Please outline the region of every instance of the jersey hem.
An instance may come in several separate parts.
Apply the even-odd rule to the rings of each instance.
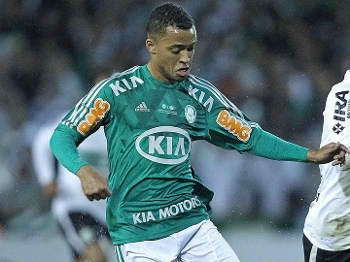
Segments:
[[[156,234],[154,232],[150,232],[150,236],[151,234],[152,236],[139,237],[135,238],[136,237],[128,238],[129,239],[124,238],[123,240],[113,238],[113,233],[110,234],[114,245],[120,245],[139,242],[156,240],[164,238],[176,233],[177,233],[189,227],[197,224],[203,221],[210,219],[209,216],[205,216],[207,217],[199,217],[198,219],[194,219],[190,221],[181,222],[181,226],[179,226],[175,229],[173,228],[169,230],[163,231]]]

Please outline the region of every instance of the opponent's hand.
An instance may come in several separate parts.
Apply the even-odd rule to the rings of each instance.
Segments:
[[[51,201],[56,195],[57,193],[58,188],[57,183],[58,182],[53,182],[48,184],[44,186],[43,185],[42,191],[43,189],[43,194],[47,199]]]
[[[327,163],[332,162],[332,165],[338,165],[342,166],[345,162],[345,155],[346,153],[350,153],[349,149],[344,145],[340,143],[331,142],[331,143],[325,145],[319,149],[317,150],[310,149],[307,154],[307,161],[310,162],[318,164],[323,164]]]
[[[95,200],[106,199],[107,197],[112,195],[112,194],[108,187],[107,181],[101,176],[89,165],[83,165],[85,166],[81,167],[77,173],[77,176],[80,178],[83,191],[87,198],[91,201]]]

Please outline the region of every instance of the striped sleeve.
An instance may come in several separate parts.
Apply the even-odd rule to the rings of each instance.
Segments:
[[[78,145],[86,138],[97,130],[106,120],[105,118],[110,109],[110,105],[105,94],[104,88],[109,81],[109,79],[104,79],[93,87],[91,89],[68,113],[62,120],[55,130],[50,140],[50,146],[52,151],[59,162],[72,173],[76,174],[79,169],[84,165],[88,164],[80,155],[77,149]]]
[[[210,82],[198,77],[192,76],[190,79],[192,86],[188,92],[207,109],[208,133],[208,141],[213,144],[228,149],[234,149],[240,152],[248,152],[252,154],[271,159],[279,160],[296,161],[306,162],[306,153],[309,149],[286,141],[263,130],[258,123],[252,121],[223,94],[214,86]]]
[[[83,97],[62,121],[61,124],[76,130],[83,136],[85,136],[98,129],[98,125],[105,116],[109,109],[110,105],[106,98],[103,95],[102,89],[104,88],[109,81],[109,79],[105,79],[98,83],[93,87],[91,89],[88,94]]]

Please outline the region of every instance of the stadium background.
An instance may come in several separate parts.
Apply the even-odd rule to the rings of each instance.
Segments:
[[[16,255],[30,258],[32,254],[37,262],[45,261],[45,251],[53,257],[63,255],[64,245],[59,237],[48,211],[48,204],[44,202],[32,168],[30,150],[32,137],[41,125],[72,106],[91,86],[95,77],[101,72],[121,71],[135,65],[147,62],[148,54],[144,45],[146,20],[154,6],[165,1],[117,0],[14,0],[10,1],[0,0],[0,233],[0,262],[16,261]],[[258,121],[263,128],[285,139],[310,147],[318,147],[322,130],[322,111],[329,88],[335,83],[341,80],[350,63],[350,1],[304,0],[219,0],[183,0],[174,2],[183,5],[196,21],[199,41],[197,47],[193,73],[204,77],[212,82],[252,119]],[[212,147],[205,143],[195,143],[193,153],[194,166],[203,174],[203,179],[216,193],[213,204],[215,213],[213,217],[243,261],[301,261],[301,233],[302,225],[309,203],[314,197],[319,181],[318,167],[313,165],[271,161]],[[276,254],[286,255],[282,260]]]

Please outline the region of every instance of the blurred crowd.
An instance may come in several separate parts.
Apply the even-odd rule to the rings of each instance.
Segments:
[[[154,0],[14,0],[8,1],[0,0],[0,216],[0,222],[5,226],[23,213],[34,215],[44,207],[32,168],[30,147],[32,138],[41,125],[54,118],[72,106],[91,87],[96,76],[103,72],[123,71],[134,65],[147,63],[149,55],[145,47],[145,33],[146,21],[152,9],[164,1]],[[306,0],[209,0],[203,1],[175,0],[171,2],[181,4],[195,18],[198,34],[198,41],[194,65],[192,73],[204,77],[213,83],[253,120],[257,121],[265,129],[285,139],[310,147],[319,147],[323,107],[329,88],[342,79],[344,73],[350,66],[350,1]],[[226,221],[251,217],[266,219],[274,223],[284,225],[291,224],[295,225],[298,215],[306,213],[308,202],[315,193],[314,184],[318,184],[318,167],[302,164],[271,161],[212,147],[205,143],[195,143],[193,153],[194,165],[203,175],[203,180],[216,192],[213,203],[217,221]]]

